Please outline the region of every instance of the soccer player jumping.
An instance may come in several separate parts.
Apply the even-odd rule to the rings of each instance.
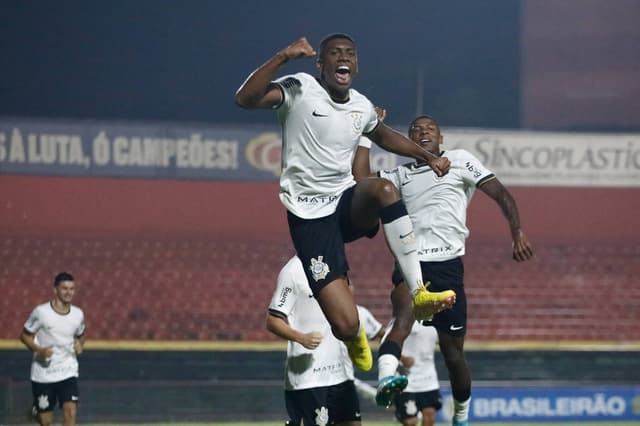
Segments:
[[[345,342],[355,366],[362,370],[369,370],[373,363],[371,351],[359,320],[355,302],[348,286],[347,273],[349,268],[344,244],[365,236],[374,237],[380,220],[389,247],[397,261],[413,300],[413,311],[416,319],[424,319],[453,305],[455,298],[454,291],[428,292],[423,284],[412,224],[398,191],[389,180],[378,178],[367,179],[356,184],[351,171],[351,162],[360,137],[364,135],[386,150],[428,163],[438,176],[446,175],[450,163],[446,158],[435,156],[378,120],[373,104],[364,96],[351,87],[353,78],[359,70],[354,39],[346,34],[331,34],[321,41],[316,64],[320,78],[301,72],[273,80],[279,69],[291,59],[315,57],[316,52],[304,37],[280,51],[250,74],[235,94],[235,102],[246,109],[263,108],[275,109],[282,129],[282,168],[279,197],[286,208],[291,237],[299,258],[302,262],[311,288],[332,328],[334,335]]]

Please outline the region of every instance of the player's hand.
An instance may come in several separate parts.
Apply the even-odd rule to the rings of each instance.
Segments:
[[[315,51],[306,38],[307,37],[303,37],[298,40],[279,52],[279,54],[283,55],[287,60],[308,57],[313,57],[317,54]]]
[[[415,358],[410,356],[401,356],[401,360],[400,358],[401,363],[404,368],[409,369],[415,364]]]
[[[36,351],[37,357],[41,359],[42,360],[46,361],[52,357],[53,353],[53,348],[51,347],[43,347],[41,348],[40,348]]]
[[[313,332],[303,334],[301,341],[299,343],[303,345],[306,348],[312,350],[317,348],[321,342],[323,337],[320,332],[315,331]]]
[[[519,229],[513,238],[513,259],[519,262],[524,261],[531,259],[534,255],[532,246],[528,240],[525,234]]]
[[[80,340],[76,338],[74,338],[73,348],[76,354],[76,355],[80,355],[83,351],[83,346]]]
[[[440,177],[445,175],[449,172],[450,166],[450,162],[448,158],[444,157],[438,157],[434,158],[429,158],[428,163],[432,169],[436,174],[436,175]]]
[[[384,122],[385,119],[387,114],[386,110],[383,108],[376,106],[375,108],[374,106],[377,116],[377,117],[380,122]]]

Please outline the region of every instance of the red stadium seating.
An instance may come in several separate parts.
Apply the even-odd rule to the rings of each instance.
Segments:
[[[265,329],[264,318],[280,267],[293,255],[282,206],[277,199],[277,184],[123,179],[78,179],[26,176],[0,176],[4,204],[0,209],[0,318],[2,339],[15,339],[34,304],[51,298],[51,279],[58,271],[69,270],[80,282],[76,302],[85,309],[90,339],[219,340],[275,340]],[[595,341],[640,342],[640,233],[636,218],[640,204],[637,189],[587,188],[513,188],[527,233],[534,246],[536,259],[520,264],[511,260],[509,232],[497,207],[488,197],[476,196],[469,212],[470,237],[465,258],[466,286],[469,302],[469,339],[480,341]],[[393,262],[380,234],[373,241],[361,240],[348,246],[352,280],[356,288],[356,301],[368,307],[383,322],[390,318],[390,274]]]
[[[3,338],[15,338],[35,301],[45,301],[50,295],[49,281],[61,269],[72,271],[78,278],[79,286],[76,302],[85,309],[92,339],[180,340],[271,340],[264,328],[264,317],[279,269],[292,254],[289,240],[238,239],[228,235],[200,238],[185,236],[134,236],[117,235],[88,237],[30,236],[3,236],[0,246],[3,262],[0,272],[4,298],[0,301]],[[510,260],[510,247],[503,243],[471,241],[465,259],[467,295],[469,299],[469,340],[603,340],[626,341],[640,340],[640,309],[640,289],[635,284],[640,271],[640,243],[614,243],[596,248],[585,246],[538,242],[536,260],[519,265]],[[348,246],[357,301],[366,306],[382,321],[389,320],[389,279],[392,262],[381,237],[373,241],[359,241]]]

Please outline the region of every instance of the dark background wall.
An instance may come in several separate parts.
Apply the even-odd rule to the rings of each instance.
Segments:
[[[418,69],[424,74],[424,101],[419,108],[435,113],[449,126],[519,127],[519,1],[494,0],[490,3],[461,1],[435,2],[413,0],[396,3],[380,0],[347,2],[332,0],[320,2],[280,1],[241,1],[237,2],[152,0],[93,2],[71,0],[63,3],[6,1],[2,4],[0,32],[0,115],[147,120],[172,120],[218,122],[273,122],[273,115],[262,112],[243,112],[232,104],[233,94],[248,73],[280,49],[304,35],[315,45],[325,35],[332,32],[348,32],[358,40],[361,70],[355,85],[375,102],[388,108],[394,123],[407,123],[416,111]],[[303,60],[285,67],[284,72],[315,71],[313,60]]]
[[[493,0],[489,2],[408,0],[394,3],[383,0],[302,2],[296,0],[223,2],[199,0],[152,0],[93,2],[71,0],[64,3],[10,0],[2,3],[0,18],[0,115],[119,119],[224,122],[272,122],[271,114],[242,112],[232,105],[232,95],[247,74],[277,51],[304,35],[315,45],[326,33],[347,31],[357,39],[360,52],[361,71],[355,86],[389,109],[392,123],[406,123],[418,112],[427,111],[449,126],[587,130],[640,130],[637,111],[640,106],[640,25],[640,3],[636,0]],[[286,66],[283,72],[306,71],[315,73],[312,59]]]

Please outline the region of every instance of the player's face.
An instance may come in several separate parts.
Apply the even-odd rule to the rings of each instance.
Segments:
[[[321,79],[326,85],[326,87],[333,96],[338,95],[342,98],[346,97],[348,90],[351,86],[353,78],[358,71],[356,48],[351,40],[338,38],[327,42],[318,59],[317,65],[321,73]]]
[[[70,303],[74,295],[75,291],[75,283],[72,281],[61,281],[58,285],[54,287],[55,293],[56,298],[62,302],[66,304]]]
[[[440,145],[442,142],[442,137],[439,126],[436,121],[429,118],[418,118],[411,126],[409,130],[409,138],[424,149],[436,155],[440,154]]]

